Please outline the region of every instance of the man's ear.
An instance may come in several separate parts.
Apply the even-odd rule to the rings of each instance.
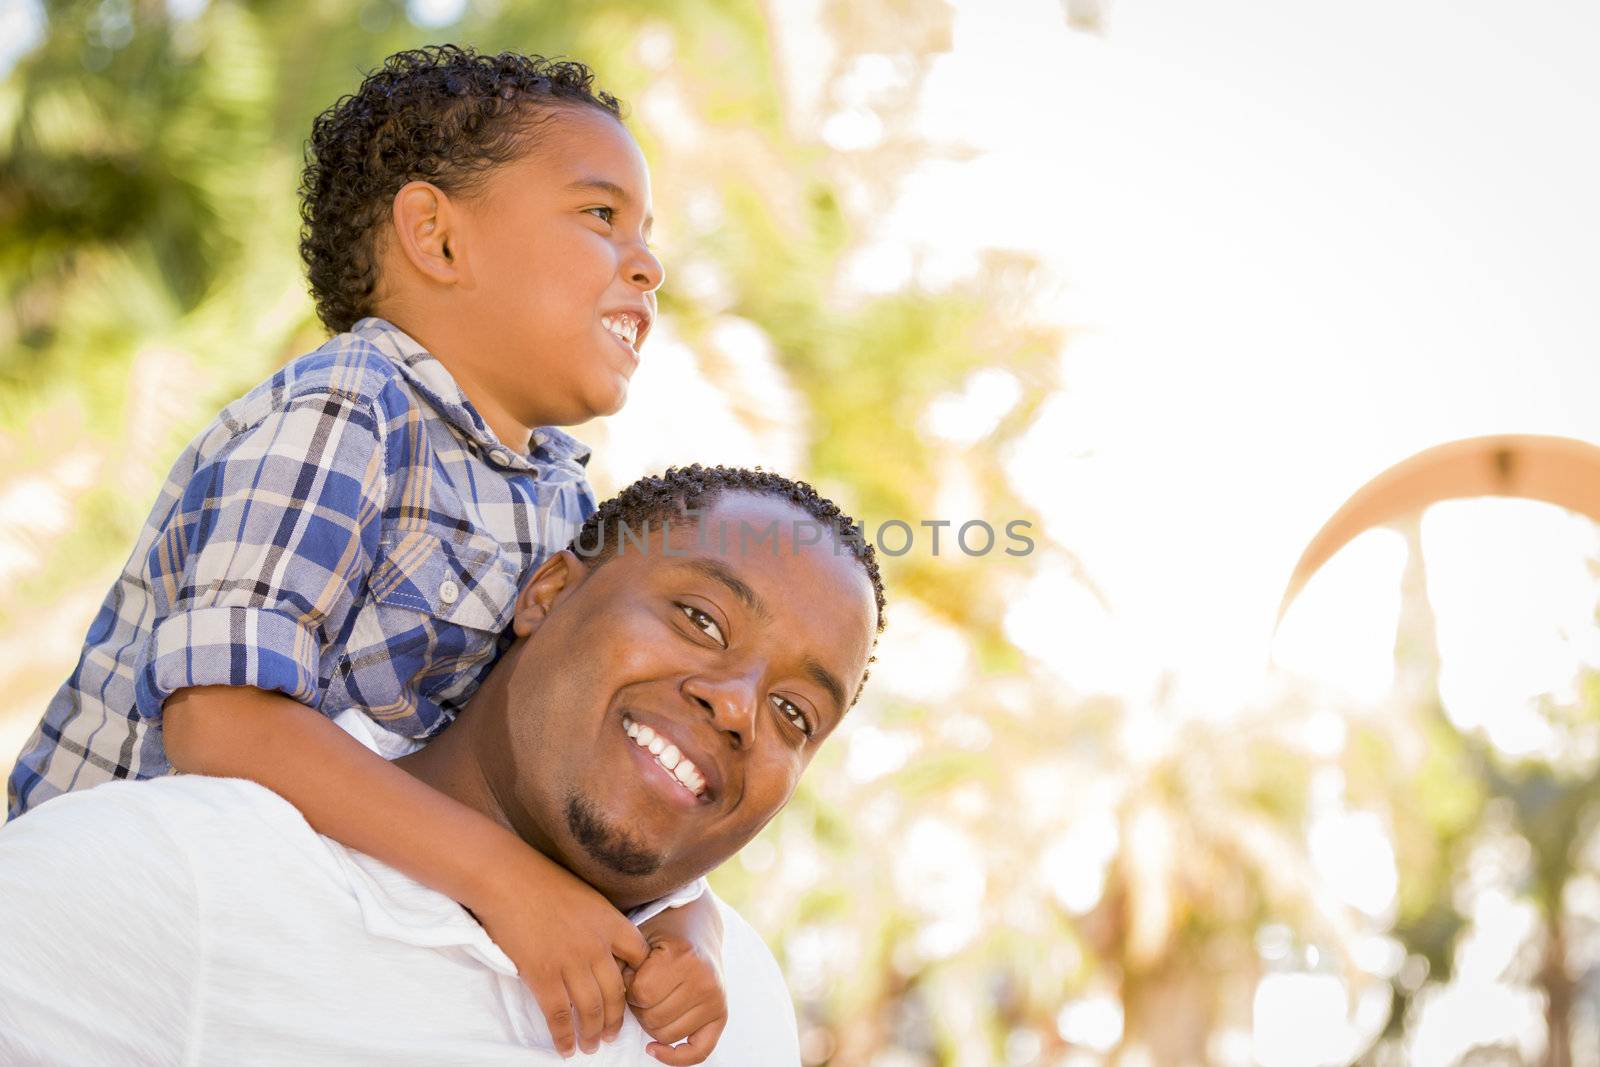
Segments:
[[[590,566],[569,550],[564,550],[551,556],[539,567],[519,594],[515,605],[512,626],[517,637],[527,637],[536,631],[557,604],[578,588],[590,573]]]
[[[459,212],[446,193],[428,181],[412,181],[401,188],[392,202],[393,241],[400,252],[415,269],[431,281],[446,285],[458,282],[461,275],[457,245],[461,237]]]

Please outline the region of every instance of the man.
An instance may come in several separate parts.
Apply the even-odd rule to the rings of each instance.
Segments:
[[[873,555],[838,509],[806,486],[762,472],[690,467],[636,483],[599,510],[570,549],[543,564],[517,600],[516,639],[457,722],[399,764],[421,780],[505,825],[626,911],[689,883],[737,852],[786,803],[807,763],[857,697],[882,620],[883,596]],[[530,1063],[558,1061],[540,1013],[507,959],[463,908],[393,869],[318,835],[276,794],[241,780],[188,776],[141,783],[113,783],[53,799],[0,833],[0,1063]],[[796,1061],[793,1015],[772,960],[743,922],[724,908],[729,1024],[708,1063],[748,1066]],[[637,1022],[629,1018],[617,1042],[602,1046],[589,1063],[650,1063]]]

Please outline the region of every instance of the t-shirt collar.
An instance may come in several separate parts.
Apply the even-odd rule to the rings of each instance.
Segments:
[[[521,453],[501,442],[470,402],[446,367],[413,338],[389,321],[376,317],[367,317],[356,322],[350,331],[370,343],[396,363],[407,380],[460,435],[479,446],[484,455],[494,457],[500,465],[513,470],[532,470],[536,466],[559,464],[581,469],[590,460],[591,448],[556,427],[540,427],[533,430],[529,452]]]

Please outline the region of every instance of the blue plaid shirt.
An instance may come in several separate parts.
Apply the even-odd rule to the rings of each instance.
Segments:
[[[78,665],[53,699],[8,780],[8,812],[13,817],[55,795],[112,779],[156,777],[172,772],[161,743],[160,714],[166,697],[186,687],[225,684],[282,692],[332,717],[353,708],[401,738],[422,741],[449,723],[497,658],[522,580],[548,555],[566,546],[596,506],[583,469],[590,452],[579,442],[554,428],[535,431],[531,451],[522,455],[499,442],[441,364],[391,323],[370,317],[283,369],[222,412],[179,457],[125,567],[90,626]]]

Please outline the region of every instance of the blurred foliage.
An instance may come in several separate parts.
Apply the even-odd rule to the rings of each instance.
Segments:
[[[864,517],[935,517],[953,487],[978,515],[1032,517],[1002,472],[1010,449],[1054,390],[1064,336],[1028,322],[1032,264],[997,254],[954,283],[867,296],[851,290],[844,267],[910,166],[945,149],[918,142],[909,118],[929,63],[950,44],[950,13],[939,0],[816,4],[826,46],[808,73],[781,46],[794,12],[735,0],[560,3],[475,0],[454,23],[423,29],[394,0],[330,0],[326,4],[99,0],[45,4],[46,34],[0,84],[0,667],[17,715],[32,721],[63,675],[173,456],[223,403],[322,339],[299,273],[295,187],[310,119],[395,50],[443,40],[583,58],[633,109],[631,125],[652,165],[667,283],[661,307],[707,379],[731,389],[736,373],[708,339],[730,319],[758,326],[804,410],[804,475]],[[1504,811],[1535,855],[1523,885],[1553,935],[1534,975],[1555,1005],[1594,976],[1563,965],[1564,890],[1584,876],[1597,801],[1593,766],[1509,765],[1443,715],[1417,545],[1396,652],[1402,681],[1384,715],[1348,716],[1348,740],[1334,753],[1304,740],[1324,698],[1289,683],[1264,706],[1176,724],[1159,696],[1145,709],[1074,691],[1005,640],[1005,611],[1043,564],[1082,568],[1035,528],[1041,551],[1021,559],[916,552],[883,561],[892,593],[885,660],[925,646],[950,650],[954,680],[930,690],[885,677],[815,764],[791,806],[714,881],[770,939],[795,992],[809,1065],[1247,1063],[1253,995],[1262,976],[1296,968],[1328,971],[1393,998],[1364,1058],[1399,1063],[1418,992],[1447,978],[1470,919],[1459,900],[1488,813]],[[1307,848],[1307,833],[1330,812],[1375,814],[1392,842],[1399,883],[1392,913],[1364,914],[1333,894]],[[832,152],[816,133],[839,79],[861,56],[888,58],[899,73],[872,103],[886,131],[877,148]],[[923,431],[930,403],[959,391],[975,371],[1000,368],[1021,384],[1021,397],[990,435],[962,444]],[[1600,682],[1590,678],[1579,705],[1546,709],[1575,742],[1600,728]],[[1373,971],[1361,948],[1389,936],[1418,967]],[[1091,27],[1102,5],[1074,1],[1063,16]]]

